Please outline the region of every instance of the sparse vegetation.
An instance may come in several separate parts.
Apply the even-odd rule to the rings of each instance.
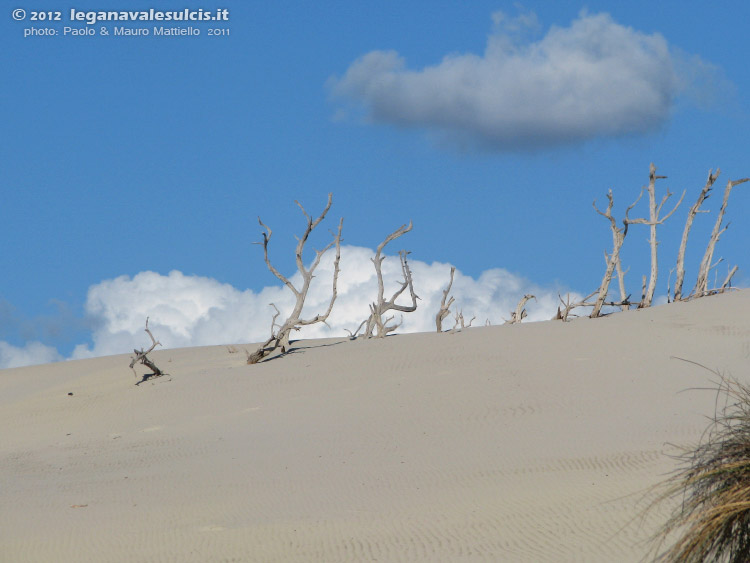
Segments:
[[[682,466],[664,485],[666,490],[656,502],[676,502],[677,506],[655,540],[656,561],[696,563],[711,561],[730,563],[745,563],[750,560],[750,386],[712,371],[717,377],[717,406],[713,421],[698,446],[681,454],[678,458]],[[670,546],[663,551],[665,544]]]
[[[684,191],[675,205],[667,214],[661,215],[664,205],[673,194],[668,191],[657,205],[655,184],[657,180],[667,178],[656,174],[656,168],[652,162],[649,169],[649,185],[643,187],[638,197],[626,210],[620,228],[612,214],[614,199],[611,189],[607,194],[608,204],[605,210],[601,211],[594,200],[594,210],[609,221],[613,239],[612,253],[605,252],[605,274],[597,290],[591,295],[579,302],[561,301],[563,306],[554,318],[566,321],[574,308],[591,307],[590,317],[595,318],[601,316],[603,306],[617,307],[625,311],[635,304],[639,309],[652,306],[658,277],[658,269],[656,228],[674,214],[684,199]],[[688,212],[675,268],[676,276],[674,294],[670,295],[669,282],[667,289],[668,302],[687,300],[723,292],[731,287],[731,281],[737,270],[736,266],[730,270],[723,283],[712,288],[708,286],[709,273],[723,260],[712,262],[716,244],[729,225],[722,226],[730,192],[734,186],[747,182],[748,178],[728,182],[709,243],[699,268],[695,287],[690,295],[683,295],[685,253],[689,234],[696,214],[709,212],[699,209],[707,198],[720,172],[718,168],[715,174],[709,171],[708,178],[696,202]],[[650,230],[649,242],[651,254],[651,265],[649,277],[643,276],[640,302],[633,303],[626,291],[624,278],[627,271],[622,269],[621,250],[631,225],[646,224]],[[641,199],[644,193],[648,193],[649,218],[630,218],[629,213]],[[610,285],[616,271],[619,289],[619,300],[607,301]],[[589,301],[596,294],[596,300]]]
[[[382,263],[386,257],[381,254],[387,244],[412,230],[412,221],[407,225],[403,225],[384,239],[377,247],[375,256],[371,259],[375,267],[378,285],[378,292],[376,300],[370,304],[370,316],[362,322],[354,333],[350,333],[352,338],[355,338],[359,331],[364,327],[363,335],[367,338],[375,337],[382,338],[399,328],[400,323],[388,324],[396,318],[392,315],[384,318],[385,314],[390,311],[405,313],[414,312],[417,308],[417,302],[419,298],[414,289],[412,275],[407,259],[409,252],[405,250],[400,250],[399,254],[403,279],[400,286],[387,301],[385,297],[385,289],[382,271]],[[407,288],[411,301],[411,305],[403,305],[395,303]]]
[[[142,383],[151,377],[158,377],[166,374],[151,360],[146,356],[153,351],[157,345],[161,345],[162,344],[155,339],[148,326],[148,318],[147,316],[145,328],[145,331],[149,336],[152,342],[151,347],[145,351],[141,348],[140,350],[134,349],[135,356],[131,357],[130,367],[135,374],[134,366],[137,362],[145,365],[153,371],[149,374],[144,374],[142,380],[138,383]]]
[[[442,323],[450,314],[450,307],[455,301],[454,297],[450,295],[451,288],[454,280],[455,271],[455,267],[452,266],[450,272],[450,278],[449,283],[445,290],[443,290],[443,295],[438,313],[436,315],[436,329],[438,333],[443,332]],[[458,318],[456,320],[458,324]]]
[[[295,295],[295,305],[288,317],[281,325],[277,324],[276,320],[280,313],[274,304],[270,304],[276,311],[271,324],[271,337],[252,354],[247,354],[247,364],[255,364],[279,348],[285,354],[289,345],[291,332],[299,330],[303,326],[325,322],[330,314],[337,296],[337,283],[339,271],[341,234],[343,225],[343,218],[340,219],[337,232],[331,242],[321,250],[315,250],[315,257],[309,268],[305,267],[303,260],[304,247],[311,233],[324,219],[332,204],[332,194],[329,193],[326,207],[320,215],[314,220],[299,202],[294,201],[300,208],[307,221],[307,226],[302,236],[298,238],[295,255],[297,268],[303,280],[300,288],[295,287],[290,280],[278,271],[272,264],[268,255],[268,246],[272,233],[271,229],[258,218],[259,223],[264,229],[263,234],[263,244],[265,262],[268,268]],[[322,257],[331,247],[335,247],[334,269],[332,287],[332,294],[326,311],[306,320],[301,317],[304,305],[315,271],[319,264]]]
[[[580,300],[560,299],[561,304],[554,319],[565,321],[574,316],[573,309],[591,307],[590,318],[601,316],[603,307],[615,307],[625,311],[631,307],[646,308],[653,304],[658,275],[658,270],[656,229],[675,213],[686,195],[684,191],[672,209],[662,216],[663,207],[673,194],[669,191],[657,202],[656,181],[667,177],[657,175],[653,162],[649,169],[649,183],[642,188],[638,197],[626,210],[620,226],[613,215],[614,198],[611,189],[607,194],[608,205],[603,212],[594,202],[594,210],[609,221],[613,239],[612,251],[604,253],[606,266],[603,278],[598,288],[588,296]],[[329,193],[327,206],[317,219],[313,219],[297,201],[307,221],[307,228],[298,241],[296,252],[297,267],[303,281],[300,288],[296,287],[272,265],[267,252],[272,230],[258,219],[264,230],[262,243],[266,265],[273,274],[294,293],[296,303],[293,310],[284,323],[276,323],[280,313],[274,304],[270,304],[275,310],[271,325],[271,336],[254,353],[247,353],[247,363],[256,363],[278,349],[283,353],[288,349],[290,333],[306,325],[326,321],[336,300],[339,269],[342,219],[332,241],[322,250],[318,251],[310,267],[306,268],[302,259],[302,252],[311,232],[327,216],[333,196]],[[411,222],[400,227],[379,244],[372,260],[376,272],[378,287],[377,297],[370,305],[370,314],[349,337],[355,339],[361,331],[364,337],[383,337],[397,329],[401,324],[395,321],[395,313],[408,313],[416,310],[418,297],[415,291],[406,251],[398,251],[403,279],[391,297],[386,299],[382,268],[384,246],[412,230]],[[722,224],[729,196],[733,187],[749,180],[744,179],[728,182],[709,243],[699,268],[695,287],[689,295],[682,294],[685,275],[685,254],[689,232],[697,213],[708,213],[700,208],[708,196],[719,174],[718,168],[716,173],[709,172],[707,181],[696,202],[689,210],[677,258],[675,287],[673,297],[667,287],[668,301],[682,301],[725,291],[731,287],[731,281],[738,267],[731,269],[721,285],[717,281],[713,289],[708,286],[709,273],[720,261],[712,263],[716,244],[729,225]],[[648,225],[650,232],[650,275],[643,277],[640,301],[632,301],[625,285],[625,273],[621,259],[621,251],[630,225]],[[326,311],[307,320],[300,318],[313,273],[323,254],[334,245],[336,250],[331,298]],[[449,317],[456,298],[450,295],[456,268],[451,268],[449,284],[444,291],[435,319],[437,332],[442,332],[445,319]],[[518,324],[528,315],[524,306],[534,295],[523,295],[507,324]],[[629,214],[644,195],[648,194],[648,217],[630,218]],[[474,318],[466,325],[462,311],[456,311],[453,332],[470,325]],[[618,283],[619,299],[612,299],[608,290],[615,275]],[[411,303],[403,304],[395,302],[408,291]]]
[[[525,305],[529,300],[536,300],[535,296],[530,294],[526,294],[520,299],[518,303],[515,311],[511,312],[511,317],[504,324],[514,324],[521,323],[523,319],[527,316]]]

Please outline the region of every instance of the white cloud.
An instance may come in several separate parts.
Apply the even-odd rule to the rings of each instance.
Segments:
[[[270,300],[278,299],[283,295],[282,288],[268,288],[259,294],[240,290],[210,278],[185,275],[178,271],[171,271],[167,277],[147,270],[132,277],[123,276],[94,285],[89,289],[86,307],[87,315],[94,320],[93,348],[83,344],[76,347],[72,357],[77,358],[123,353],[151,344],[144,330],[146,318],[150,318],[148,326],[166,348],[236,342],[247,340],[259,340],[264,334],[260,329],[259,317],[262,309]],[[267,330],[270,323],[264,322]]]
[[[19,367],[58,361],[62,359],[56,349],[45,345],[37,341],[28,342],[22,347],[16,347],[4,341],[0,341],[0,369]]]
[[[293,295],[283,286],[266,287],[259,292],[242,291],[207,277],[190,276],[174,271],[165,276],[152,272],[142,272],[131,278],[126,276],[102,282],[90,288],[86,306],[87,314],[94,319],[93,346],[79,345],[72,356],[78,358],[123,353],[151,344],[144,330],[145,318],[150,317],[149,328],[165,347],[258,342],[269,337],[273,310],[268,304],[274,302],[282,314],[281,322],[293,307]],[[502,323],[524,293],[534,293],[539,301],[528,303],[529,321],[550,319],[557,309],[557,289],[540,287],[502,269],[484,271],[477,280],[456,272],[452,293],[467,320],[476,315],[475,326],[483,324],[488,317],[494,324]],[[375,253],[370,249],[345,245],[342,249],[338,296],[327,326],[320,324],[305,327],[292,338],[310,338],[346,335],[346,329],[354,330],[369,313],[368,304],[375,298],[377,287],[375,271],[370,259]],[[415,289],[421,299],[415,313],[403,315],[403,324],[398,332],[435,331],[435,318],[443,291],[449,280],[450,265],[441,263],[428,264],[417,260],[411,260]],[[303,316],[312,316],[325,310],[330,297],[334,255],[328,252],[321,262],[308,295]],[[382,264],[387,297],[397,288],[401,273],[398,257],[388,256]],[[296,273],[290,280],[299,288],[300,276]],[[446,320],[445,324],[449,329],[453,322]]]
[[[645,133],[660,127],[668,120],[676,95],[704,76],[705,72],[677,74],[696,65],[677,64],[664,37],[657,33],[647,34],[619,24],[607,14],[582,14],[567,27],[552,26],[544,37],[532,43],[524,38],[539,27],[534,13],[510,18],[499,12],[492,15],[495,26],[482,56],[471,54],[448,55],[439,64],[418,70],[408,70],[404,58],[394,51],[371,51],[352,63],[342,77],[330,79],[329,85],[334,96],[361,104],[372,121],[437,131],[450,142],[461,145],[475,145],[497,150],[518,150],[580,142],[593,138]]]

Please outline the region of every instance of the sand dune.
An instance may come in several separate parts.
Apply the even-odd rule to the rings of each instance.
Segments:
[[[647,553],[649,537],[666,516],[666,507],[643,514],[651,488],[675,468],[670,444],[695,444],[705,428],[717,399],[714,392],[687,389],[709,386],[712,374],[673,355],[743,378],[750,362],[750,291],[591,319],[479,328],[455,334],[413,334],[368,341],[324,340],[299,342],[295,353],[257,365],[245,366],[245,356],[222,346],[158,351],[152,357],[171,374],[136,386],[127,355],[0,371],[0,561],[118,562],[291,561],[638,561]]]

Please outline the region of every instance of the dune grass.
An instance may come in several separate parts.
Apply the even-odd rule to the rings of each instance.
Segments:
[[[656,561],[697,563],[710,561],[737,563],[750,561],[750,386],[712,371],[717,377],[717,395],[715,412],[712,422],[696,448],[685,451],[677,457],[682,466],[664,483],[665,490],[656,503],[670,501],[677,505],[655,539]]]

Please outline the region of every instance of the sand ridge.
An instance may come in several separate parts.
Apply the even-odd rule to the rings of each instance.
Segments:
[[[647,553],[647,540],[667,514],[664,508],[639,516],[647,503],[646,491],[675,468],[669,443],[688,444],[698,440],[714,407],[715,393],[685,390],[709,385],[711,373],[671,357],[678,356],[742,378],[750,359],[750,292],[741,292],[569,323],[552,322],[477,328],[454,334],[413,334],[368,341],[340,339],[299,341],[293,354],[247,367],[242,345],[235,354],[226,346],[155,351],[154,360],[171,374],[136,386],[126,355],[0,371],[0,507],[0,561],[638,561]]]

